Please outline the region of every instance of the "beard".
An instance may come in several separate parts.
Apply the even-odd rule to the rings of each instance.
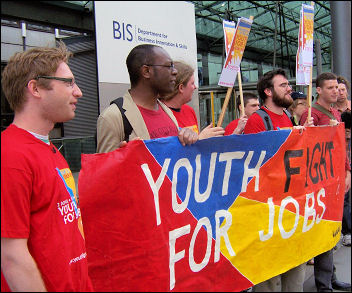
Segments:
[[[282,97],[282,98],[277,94],[275,90],[273,90],[273,97],[272,99],[274,104],[279,107],[288,108],[293,102],[293,98],[292,100],[291,95],[289,98],[285,98],[285,96]]]

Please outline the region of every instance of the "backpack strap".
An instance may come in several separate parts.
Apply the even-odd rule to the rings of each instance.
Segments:
[[[263,109],[261,108],[256,111],[256,112],[262,119],[265,127],[267,131],[269,130],[273,130],[273,127],[271,119],[269,116],[269,114]]]
[[[334,120],[336,120],[336,117],[329,111],[320,105],[315,103],[315,104],[312,105],[312,107],[321,112],[325,114],[330,118]]]
[[[291,114],[287,109],[283,109],[284,112],[288,117],[291,121],[293,125],[293,126],[297,126],[297,125],[294,118]]]
[[[112,104],[116,104],[116,105],[120,111],[122,116],[124,129],[124,139],[127,143],[129,141],[129,137],[132,132],[133,129],[130,123],[125,114],[125,108],[124,110],[122,106],[123,104],[123,99],[124,98],[120,97],[111,102],[110,105]]]

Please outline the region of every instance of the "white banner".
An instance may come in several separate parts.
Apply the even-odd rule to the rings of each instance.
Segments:
[[[195,25],[195,19],[194,4],[183,1],[94,1],[97,54],[98,72],[98,77],[99,83],[114,83],[129,84],[130,82],[126,64],[126,58],[133,47],[142,44],[154,44],[163,47],[170,55],[173,60],[181,60],[191,65],[197,73],[197,49]],[[198,84],[198,77],[195,73],[196,84]],[[179,20],[182,15],[182,21]]]
[[[236,79],[237,73],[240,69],[240,64],[245,48],[253,20],[241,17],[239,18],[231,45],[225,61],[223,69],[219,80],[218,85],[228,87],[233,87],[234,83]]]
[[[310,85],[310,72],[313,65],[313,34],[314,12],[314,7],[302,4],[302,8],[300,12],[300,21],[298,39],[298,48],[296,56],[296,85]]]

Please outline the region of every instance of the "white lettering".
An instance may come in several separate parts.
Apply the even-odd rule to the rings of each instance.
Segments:
[[[297,201],[293,198],[290,196],[289,196],[282,200],[280,208],[279,215],[278,224],[281,235],[283,239],[286,239],[292,236],[296,229],[298,225],[299,217],[299,205]],[[283,215],[286,205],[290,204],[288,203],[292,203],[295,207],[296,209],[295,222],[293,228],[288,232],[286,232],[282,224]]]
[[[205,192],[204,193],[200,193],[199,188],[199,182],[201,170],[201,166],[200,159],[201,155],[197,155],[196,158],[196,166],[195,181],[195,185],[194,192],[195,200],[200,203],[204,202],[209,198],[211,191],[213,183],[215,169],[215,165],[217,156],[217,152],[215,152],[211,154],[211,158],[210,162],[208,178],[208,184]]]
[[[176,239],[182,236],[190,233],[190,224],[189,224],[177,229],[175,229],[169,232],[169,254],[170,256],[169,261],[170,281],[170,290],[172,290],[175,286],[175,263],[181,259],[184,258],[185,254],[185,250],[181,250],[180,252],[176,253],[175,252],[175,247]]]
[[[219,156],[219,161],[221,162],[226,161],[225,171],[224,175],[222,191],[222,196],[224,196],[228,194],[228,185],[231,171],[232,161],[232,160],[237,159],[242,159],[244,156],[245,152],[239,151],[235,151],[237,152],[231,152],[221,153]]]
[[[326,208],[325,204],[320,199],[321,195],[323,197],[325,197],[325,189],[323,188],[319,190],[317,197],[318,205],[323,208],[323,211],[320,217],[319,217],[318,213],[316,217],[316,222],[317,224],[320,223],[321,220],[325,212]]]
[[[156,182],[154,182],[154,180],[150,170],[148,164],[145,164],[141,165],[141,167],[144,173],[153,193],[154,199],[156,218],[157,225],[161,224],[160,212],[159,199],[159,191],[162,184],[166,175],[171,159],[167,158],[164,162],[162,169]]]
[[[198,272],[204,268],[208,263],[210,258],[211,253],[212,235],[212,228],[209,219],[206,217],[204,217],[199,220],[195,229],[192,236],[189,249],[189,263],[190,267],[193,272]],[[207,243],[206,252],[204,257],[201,263],[197,264],[194,259],[194,247],[196,238],[199,232],[203,225],[206,227],[207,235]]]
[[[182,213],[187,207],[189,200],[191,191],[193,174],[193,170],[191,165],[188,159],[186,158],[182,158],[177,161],[174,167],[173,173],[172,184],[172,207],[175,213]],[[188,179],[186,191],[186,197],[184,201],[180,204],[178,203],[177,198],[177,194],[176,190],[177,184],[177,178],[178,170],[182,167],[184,167],[188,173]]]
[[[269,197],[267,201],[269,208],[269,225],[268,232],[265,236],[264,234],[264,230],[260,230],[259,233],[259,237],[261,241],[265,241],[271,238],[273,235],[274,218],[275,212],[275,207],[273,203],[272,197]]]
[[[235,256],[236,255],[233,249],[229,240],[227,232],[230,227],[232,223],[232,216],[230,212],[226,210],[218,210],[215,215],[216,227],[216,240],[215,244],[214,261],[215,262],[219,261],[220,255],[220,243],[221,237],[223,237],[228,251],[231,256]],[[224,217],[226,221],[226,222],[224,226],[220,228],[220,217]]]
[[[261,151],[261,154],[256,166],[254,166],[256,167],[251,169],[248,167],[251,160],[253,156],[254,151],[249,151],[249,152],[244,164],[244,172],[242,181],[242,185],[241,192],[246,192],[248,183],[248,179],[251,177],[255,177],[255,191],[259,191],[259,169],[265,157],[266,153],[266,151]]]
[[[306,195],[305,210],[304,217],[304,221],[303,225],[302,232],[306,232],[310,230],[313,226],[315,221],[316,212],[314,208],[315,202],[314,196],[314,192],[307,194]],[[308,220],[308,219],[311,215],[313,218],[310,224],[308,225],[307,226]],[[310,207],[309,205],[309,201],[312,200],[312,203]]]

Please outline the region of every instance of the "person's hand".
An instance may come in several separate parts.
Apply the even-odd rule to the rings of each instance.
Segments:
[[[247,115],[242,115],[244,116],[241,116],[238,122],[238,124],[236,128],[233,133],[234,134],[242,134],[243,131],[248,120],[248,119]]]
[[[345,193],[349,192],[348,191],[351,187],[351,173],[348,169],[348,171],[346,171],[345,184]]]
[[[310,117],[309,120],[307,116],[307,119],[304,124],[304,127],[313,127],[314,125],[314,117]]]
[[[204,139],[212,137],[216,137],[223,136],[225,131],[222,127],[212,127],[212,124],[210,124],[201,131],[199,135],[199,139]]]
[[[190,145],[196,142],[199,138],[198,134],[194,131],[188,128],[181,128],[179,132],[178,133],[178,137],[180,142],[183,146],[188,145]]]
[[[127,141],[126,143],[125,139],[123,142],[122,140],[119,144],[119,148],[125,147],[128,143]],[[131,141],[136,140],[140,140],[140,137],[135,137],[130,140]]]
[[[339,124],[339,122],[338,121],[334,119],[330,119],[329,125],[331,126],[335,126]]]

